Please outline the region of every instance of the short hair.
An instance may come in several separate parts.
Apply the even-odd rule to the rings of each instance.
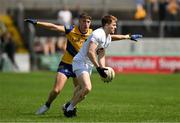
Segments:
[[[84,12],[85,13],[81,13],[79,16],[79,19],[87,19],[92,20],[91,16]]]
[[[106,24],[111,24],[113,20],[114,21],[117,21],[117,18],[115,16],[111,15],[107,15],[103,17],[102,20],[102,24],[103,28]]]

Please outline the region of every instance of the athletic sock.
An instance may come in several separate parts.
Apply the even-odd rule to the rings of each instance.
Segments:
[[[47,102],[45,104],[49,109],[51,104]]]
[[[72,104],[72,103],[68,106],[67,111],[69,111],[72,110],[70,111],[74,110],[74,106]]]

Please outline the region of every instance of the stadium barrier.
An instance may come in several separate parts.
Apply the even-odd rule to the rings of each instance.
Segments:
[[[15,61],[18,67],[18,70],[14,72],[30,72],[30,57],[28,53],[16,53],[15,56]]]
[[[62,57],[62,55],[56,54],[52,55],[48,55],[50,56],[45,55],[41,55],[40,57],[40,61],[39,65],[40,69],[54,71],[56,71],[58,67],[60,60]]]
[[[123,41],[115,42],[111,43],[110,47],[108,47],[106,54],[108,55],[107,60],[107,66],[114,68],[115,72],[120,73],[118,72],[133,73],[171,73],[180,72],[180,53],[179,38],[141,38],[140,41],[136,43],[131,41]]]
[[[106,59],[107,66],[108,66],[112,67],[115,71],[117,73],[122,73],[120,72],[129,73],[173,73],[180,72],[180,57],[178,56],[108,56]]]

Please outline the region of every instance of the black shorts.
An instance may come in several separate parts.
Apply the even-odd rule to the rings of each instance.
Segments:
[[[62,62],[61,61],[58,67],[57,72],[60,72],[67,76],[67,78],[71,77],[75,78],[76,76],[72,69],[72,64],[69,64]]]

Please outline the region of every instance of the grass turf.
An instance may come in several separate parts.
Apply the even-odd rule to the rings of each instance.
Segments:
[[[33,73],[0,73],[0,122],[10,121],[17,122],[180,122],[180,74],[173,74],[169,75],[165,74],[121,74],[117,75],[113,82],[108,84],[101,82],[97,74],[92,74],[92,82],[93,88],[91,93],[87,96],[85,100],[78,105],[77,117],[73,118],[67,118],[63,116],[63,113],[60,109],[61,105],[70,99],[73,91],[72,80],[68,80],[66,85],[62,92],[52,105],[50,110],[46,114],[42,116],[37,116],[33,113],[46,101],[48,94],[53,85],[55,76],[56,73],[48,72],[37,72]]]

